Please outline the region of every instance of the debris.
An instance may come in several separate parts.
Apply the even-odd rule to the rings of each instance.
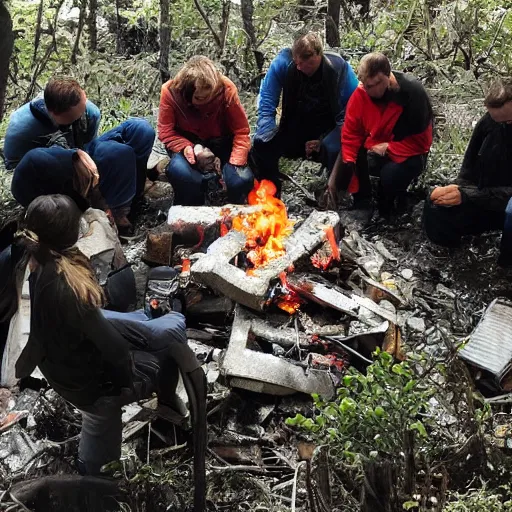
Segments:
[[[423,319],[424,318],[412,317],[414,316],[407,318],[406,322],[406,326],[411,330],[418,333],[423,333],[425,330],[425,323]]]
[[[231,385],[254,391],[279,395],[288,394],[298,391],[309,394],[317,393],[328,398],[334,394],[334,385],[329,372],[310,369],[306,373],[305,369],[285,359],[276,357],[271,354],[260,353],[246,348],[249,335],[251,331],[251,317],[242,306],[236,306],[230,341],[220,365],[221,373],[228,377]]]
[[[459,356],[465,361],[476,367],[490,372],[499,386],[511,370],[512,354],[512,303],[501,297],[491,302],[470,338],[468,343],[459,351]]]
[[[401,272],[402,277],[406,280],[409,281],[412,279],[413,275],[413,271],[410,269],[403,269]]]

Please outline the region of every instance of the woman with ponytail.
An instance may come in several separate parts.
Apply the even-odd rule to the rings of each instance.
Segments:
[[[156,391],[159,399],[157,413],[164,417],[174,416],[178,404],[175,393],[179,369],[184,377],[185,384],[192,382],[188,389],[191,405],[205,402],[204,373],[186,343],[184,315],[173,312],[151,321],[140,312],[120,314],[102,310],[104,296],[88,260],[75,245],[78,239],[81,212],[73,200],[63,195],[38,196],[28,207],[12,246],[18,252],[17,263],[8,281],[0,284],[0,315],[8,313],[17,302],[21,280],[16,277],[24,274],[27,264],[30,271],[31,327],[29,340],[16,364],[16,377],[28,377],[37,365],[54,390],[82,411],[82,431],[79,448],[79,469],[85,474],[99,474],[103,465],[119,458],[121,449],[121,406],[147,397]],[[197,419],[197,412],[192,411],[192,420]]]

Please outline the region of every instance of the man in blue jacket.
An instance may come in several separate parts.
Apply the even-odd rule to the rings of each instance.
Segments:
[[[73,198],[83,211],[91,204],[111,213],[121,235],[131,234],[132,226],[128,218],[133,199],[144,191],[147,163],[156,133],[147,121],[140,119],[130,119],[97,138],[100,119],[100,112],[97,106],[87,99],[85,92],[74,79],[51,79],[46,86],[43,95],[22,106],[11,115],[5,138],[4,151],[7,169],[14,171],[11,189],[16,200],[25,207],[37,196],[56,193],[65,194]]]
[[[291,48],[283,49],[272,62],[260,89],[257,128],[251,153],[253,163],[260,177],[272,180],[280,192],[279,168],[278,163],[281,156],[292,158],[311,158],[322,163],[330,173],[340,152],[341,140],[340,130],[344,120],[346,104],[358,84],[357,77],[349,64],[338,54],[331,52],[324,52],[320,37],[315,33],[308,33],[297,36]],[[282,94],[282,110],[279,126],[276,122],[276,111]]]

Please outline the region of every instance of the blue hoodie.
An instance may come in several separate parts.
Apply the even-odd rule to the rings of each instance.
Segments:
[[[13,170],[26,153],[35,148],[48,147],[56,144],[68,148],[82,148],[97,136],[100,120],[100,112],[97,106],[87,99],[86,110],[83,116],[71,125],[66,127],[58,126],[49,115],[43,97],[38,97],[22,106],[11,114],[5,138],[4,151],[6,162],[6,169]]]
[[[298,98],[294,97],[293,84],[294,77],[298,72],[293,61],[291,49],[285,48],[279,52],[272,62],[264,79],[261,84],[258,102],[258,119],[255,137],[265,141],[270,140],[277,131],[276,120],[276,112],[282,92],[283,94],[283,104],[281,120],[281,124],[287,115],[296,108],[295,102]],[[358,85],[358,80],[351,66],[339,55],[339,54],[325,51],[324,56],[324,67],[323,80],[326,92],[330,100],[334,123],[339,126],[343,125],[346,105],[352,93]]]

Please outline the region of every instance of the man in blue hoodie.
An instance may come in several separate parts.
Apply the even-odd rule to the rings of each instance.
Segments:
[[[292,158],[311,158],[322,163],[330,173],[340,152],[341,142],[340,130],[344,120],[346,104],[359,82],[351,67],[339,54],[332,52],[324,52],[320,37],[315,32],[298,35],[291,48],[283,49],[272,62],[260,88],[257,128],[251,153],[252,161],[260,177],[272,180],[280,192],[279,168],[278,163],[281,156]],[[276,111],[282,94],[282,110],[279,126],[276,122]]]
[[[147,121],[139,119],[130,119],[97,138],[100,119],[100,112],[97,106],[87,99],[85,92],[74,79],[51,79],[46,86],[43,95],[22,106],[11,115],[5,138],[4,151],[7,169],[14,170],[11,189],[16,200],[25,207],[37,196],[60,193],[72,197],[83,211],[91,204],[111,213],[121,235],[132,233],[132,226],[128,218],[133,199],[144,191],[147,163],[156,133]]]

